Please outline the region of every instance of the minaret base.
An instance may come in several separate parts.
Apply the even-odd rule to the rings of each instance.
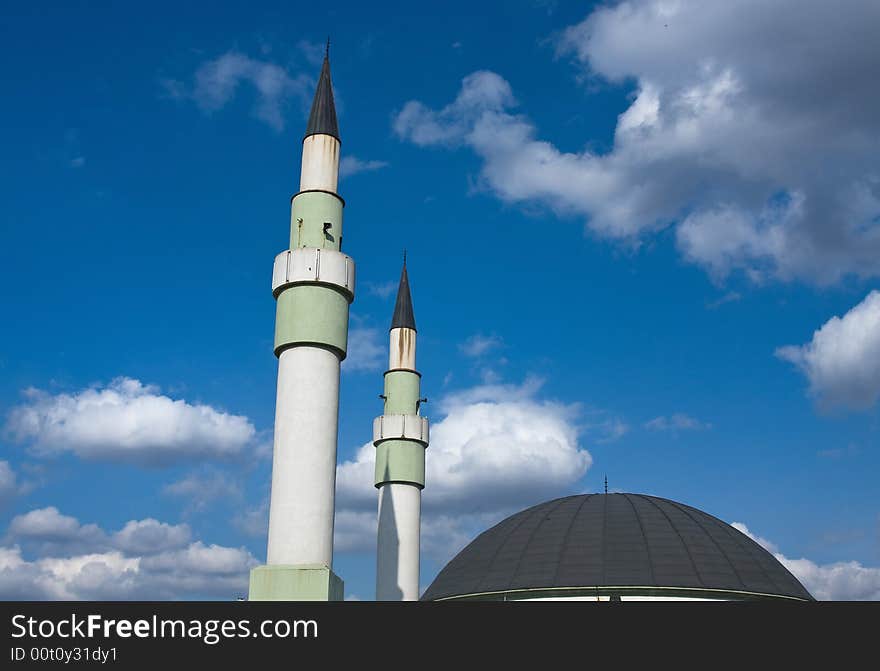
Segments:
[[[253,601],[342,601],[344,597],[344,581],[328,567],[320,564],[310,565],[267,565],[259,566],[251,570],[248,600]]]

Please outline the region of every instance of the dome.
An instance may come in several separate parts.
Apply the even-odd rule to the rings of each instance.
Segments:
[[[700,510],[667,499],[637,494],[584,494],[555,499],[516,513],[479,535],[445,566],[423,595],[422,600],[461,599],[504,599],[582,597],[637,597],[735,599],[780,598],[811,601],[812,597],[785,567],[757,543],[728,524]]]

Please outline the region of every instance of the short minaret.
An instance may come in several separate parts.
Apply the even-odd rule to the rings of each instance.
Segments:
[[[249,598],[253,600],[342,600],[344,583],[332,571],[340,363],[346,356],[350,302],[354,299],[355,267],[352,259],[341,252],[343,201],[337,192],[340,142],[327,53],[324,59],[302,147],[300,190],[291,199],[290,247],[275,258],[271,287],[277,303],[274,348],[278,361],[278,372],[267,557],[267,564],[251,571]]]
[[[420,399],[420,375],[416,370],[416,330],[405,257],[390,332],[389,368],[384,375],[384,413],[374,420],[373,436],[376,449],[375,485],[378,489],[378,526],[376,599],[383,601],[419,600],[420,525],[421,491],[425,485],[425,453],[429,440],[428,419],[419,415],[420,404],[427,399]]]

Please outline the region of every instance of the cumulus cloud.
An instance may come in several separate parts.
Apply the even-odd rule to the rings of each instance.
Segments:
[[[677,431],[700,430],[711,428],[711,424],[705,423],[684,413],[674,413],[670,416],[659,416],[650,420],[645,423],[645,428],[654,431]]]
[[[249,570],[258,563],[244,548],[232,548],[205,544],[199,541],[192,544],[185,549],[148,557],[128,557],[119,552],[96,553],[60,558],[24,559],[18,547],[0,548],[0,595],[5,599],[50,600],[167,600],[217,598],[230,600],[246,594]]]
[[[738,270],[756,282],[772,279],[832,283],[849,274],[870,278],[880,273],[880,173],[875,159],[880,149],[880,93],[867,84],[880,66],[880,54],[873,45],[880,26],[880,6],[869,0],[850,0],[844,8],[816,0],[726,2],[635,0],[597,7],[585,20],[563,31],[557,43],[560,55],[571,55],[589,80],[634,86],[632,104],[618,117],[612,149],[603,155],[588,149],[567,152],[539,138],[535,125],[517,110],[511,85],[497,73],[481,70],[465,77],[456,99],[437,110],[416,101],[407,102],[393,121],[396,135],[421,146],[468,146],[481,160],[480,185],[505,202],[544,206],[558,214],[583,218],[589,230],[600,237],[636,242],[672,225],[683,257],[706,268],[716,279]]]
[[[859,562],[851,561],[820,565],[808,559],[791,559],[782,554],[777,546],[771,542],[752,533],[745,524],[734,522],[732,526],[756,541],[775,556],[802,584],[817,600],[880,600],[880,568],[865,567]]]
[[[345,156],[340,160],[339,167],[339,174],[342,179],[359,173],[375,171],[388,166],[388,162],[377,160],[363,160],[353,156]]]
[[[75,517],[61,514],[57,508],[52,506],[33,510],[13,518],[8,527],[5,543],[23,546],[41,556],[61,556],[117,550],[127,554],[151,554],[182,547],[190,541],[191,532],[187,525],[170,525],[151,518],[130,521],[119,531],[109,534],[95,524],[82,525]]]
[[[61,514],[56,507],[36,509],[13,518],[7,530],[6,542],[21,543],[41,555],[57,555],[67,553],[80,553],[90,551],[102,551],[111,548],[110,540],[104,531],[94,524],[81,525],[76,518]]]
[[[472,537],[475,531],[513,511],[549,498],[567,493],[586,472],[592,461],[590,454],[578,445],[578,407],[535,398],[541,381],[530,379],[520,385],[485,385],[449,394],[436,405],[443,419],[431,423],[431,442],[426,459],[426,487],[423,500],[424,520],[423,534],[427,556],[433,552],[446,559]],[[373,483],[375,448],[369,442],[360,448],[354,458],[337,467],[337,500],[340,511],[349,511],[352,515],[337,513],[337,520],[344,524],[344,541],[350,547],[365,548],[374,543],[377,496]]]
[[[191,536],[190,528],[186,524],[176,525],[170,525],[151,518],[127,522],[122,529],[114,534],[111,539],[112,546],[129,555],[149,555],[162,553],[185,546],[189,543]]]
[[[24,403],[12,409],[5,427],[16,441],[27,443],[34,454],[49,455],[70,452],[82,458],[137,462],[153,465],[162,465],[194,458],[230,458],[241,454],[254,441],[256,430],[246,417],[227,413],[203,404],[193,404],[160,394],[157,387],[146,385],[135,379],[120,377],[105,386],[90,387],[77,392],[53,394],[33,388],[26,390]]]
[[[470,336],[462,343],[459,346],[460,351],[466,356],[473,358],[480,357],[493,349],[497,349],[503,345],[503,341],[498,335],[486,335],[477,333]]]
[[[266,60],[256,59],[233,50],[201,64],[196,71],[192,85],[173,79],[164,79],[160,81],[166,95],[173,99],[188,99],[194,101],[201,110],[208,114],[218,111],[231,102],[243,84],[250,85],[257,97],[252,111],[253,115],[277,131],[282,131],[285,125],[284,113],[291,99],[298,99],[303,106],[307,105],[313,81],[305,74],[291,75],[284,67]]]
[[[10,523],[4,544],[0,548],[0,599],[27,599],[152,600],[213,597],[231,599],[246,592],[249,569],[259,562],[243,548],[232,548],[191,541],[189,528],[185,525],[171,525],[151,519],[129,521],[117,532],[109,533],[93,524],[82,525],[76,518],[62,514],[53,506],[18,516]],[[45,542],[34,550],[34,540]]]
[[[482,401],[472,402],[472,392],[459,395],[451,394],[440,401],[439,408],[446,416],[432,428],[432,445],[427,474],[432,480],[432,494],[426,498],[426,506],[441,506],[448,511],[452,505],[471,511],[507,504],[518,505],[526,500],[539,501],[571,486],[584,475],[592,462],[589,453],[578,446],[577,407],[549,401],[539,401],[533,398],[518,398],[518,392],[508,396],[486,396]]]
[[[381,369],[388,355],[388,344],[382,340],[382,334],[378,328],[356,327],[350,330],[348,338],[348,349],[346,358],[342,363],[342,370],[350,372],[360,372],[377,371]]]
[[[814,333],[811,341],[801,346],[787,346],[776,349],[777,356],[794,364],[808,378],[810,391],[821,403],[832,406],[839,405],[857,409],[864,409],[874,404],[880,396],[880,291],[875,290],[842,317],[835,316],[830,319]]]

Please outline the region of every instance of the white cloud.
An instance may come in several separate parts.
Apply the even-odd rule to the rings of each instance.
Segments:
[[[162,493],[166,495],[185,499],[189,501],[187,512],[202,512],[209,508],[215,501],[237,501],[241,499],[242,493],[239,483],[229,478],[226,474],[215,471],[201,473],[191,473],[182,479],[167,485],[162,489]]]
[[[530,378],[522,385],[484,385],[447,395],[436,406],[444,418],[431,424],[431,442],[426,455],[426,487],[423,498],[425,553],[447,559],[479,530],[513,511],[567,492],[586,472],[592,461],[589,453],[578,446],[577,406],[534,399],[540,380]],[[360,448],[354,458],[337,467],[337,521],[343,524],[337,534],[348,547],[365,548],[374,543],[377,494],[373,482],[375,448],[369,442]]]
[[[777,356],[792,363],[806,375],[810,385],[810,391],[822,404],[846,406],[857,409],[864,409],[875,403],[880,395],[880,291],[875,290],[842,317],[834,316],[814,333],[811,341],[801,346],[787,346],[776,349]]]
[[[592,461],[588,451],[579,448],[575,423],[578,412],[577,406],[523,397],[521,388],[506,394],[502,391],[493,395],[487,389],[481,397],[479,388],[448,395],[438,404],[445,417],[432,427],[432,444],[427,463],[427,477],[431,479],[431,491],[426,498],[426,506],[455,507],[470,511],[496,508],[505,504],[518,505],[527,501],[540,501],[571,486],[585,474]],[[503,390],[501,385],[488,388],[496,391]]]
[[[298,99],[303,107],[307,105],[313,81],[304,74],[292,75],[283,67],[269,61],[253,58],[233,50],[201,64],[195,72],[193,85],[189,87],[182,82],[172,79],[161,79],[160,83],[166,95],[173,99],[192,99],[202,111],[209,114],[220,110],[233,100],[242,84],[249,84],[256,94],[256,100],[252,111],[253,115],[277,131],[283,130],[285,123],[285,110],[291,99]]]
[[[129,521],[117,532],[108,534],[95,524],[82,525],[75,517],[61,514],[54,506],[33,510],[13,518],[8,527],[5,542],[24,546],[42,556],[65,556],[87,552],[121,551],[127,554],[152,554],[182,547],[190,541],[191,533],[187,525],[170,525],[151,518]]]
[[[119,531],[111,535],[93,524],[83,525],[75,518],[61,514],[56,508],[50,507],[15,517],[8,530],[6,542],[0,548],[0,599],[28,599],[151,600],[217,597],[231,599],[246,593],[249,569],[259,562],[243,548],[233,548],[190,541],[190,531],[186,525],[171,525],[150,519],[129,522]],[[51,540],[55,545],[46,546],[32,559],[26,558],[22,543],[26,548],[34,539]]]
[[[831,284],[849,273],[864,277],[880,275],[880,173],[875,162],[880,146],[880,93],[867,83],[880,66],[880,54],[873,45],[880,26],[880,6],[870,0],[848,2],[846,11],[819,0],[722,2],[635,0],[598,7],[582,22],[565,30],[558,41],[559,53],[572,55],[589,78],[636,85],[632,103],[618,118],[612,150],[602,155],[589,149],[568,152],[538,138],[534,123],[513,111],[516,104],[510,84],[495,72],[479,71],[465,77],[455,101],[436,111],[415,100],[407,103],[394,120],[394,131],[417,145],[466,145],[482,160],[480,185],[507,203],[540,204],[559,214],[580,216],[595,235],[634,242],[673,224],[681,254],[719,278],[739,269],[756,282],[771,278]]]
[[[76,518],[62,515],[56,507],[48,507],[41,509],[36,509],[25,514],[17,516],[10,523],[9,531],[13,536],[60,539],[70,539],[80,534],[82,529]],[[91,528],[98,529],[93,524]]]
[[[774,544],[752,533],[745,524],[734,522],[732,526],[756,541],[775,556],[802,584],[817,600],[880,600],[880,568],[865,567],[861,563],[854,561],[843,562],[821,565],[807,559],[791,559],[782,554]]]
[[[516,104],[509,82],[491,71],[477,71],[464,78],[460,92],[455,100],[437,113],[416,100],[408,102],[394,119],[393,128],[398,135],[420,146],[427,146],[439,144],[456,144],[469,141],[469,135],[475,131],[477,123],[485,119],[490,123],[501,110]]]
[[[140,520],[132,520],[126,523],[124,527],[112,536],[112,545],[118,549],[129,555],[150,555],[181,548],[189,543],[191,536],[190,528],[186,524],[176,525],[170,525],[151,518]]]
[[[16,440],[28,443],[32,451],[40,456],[71,452],[80,457],[161,465],[194,458],[229,458],[242,454],[256,436],[255,428],[246,417],[226,413],[203,404],[193,404],[161,395],[156,387],[145,385],[134,379],[122,377],[103,387],[93,387],[70,393],[53,394],[32,388],[25,392],[26,402],[10,411],[6,428]]]
[[[94,524],[81,525],[76,518],[61,514],[56,507],[37,509],[13,518],[9,525],[6,538],[7,542],[22,543],[42,555],[55,555],[73,552],[102,551],[111,548],[111,542],[104,531]]]
[[[359,173],[375,171],[388,166],[388,162],[377,160],[362,160],[354,156],[344,156],[339,163],[339,174],[342,179]]]
[[[482,356],[491,350],[499,348],[503,345],[503,341],[498,335],[485,335],[477,333],[470,336],[463,343],[459,344],[460,351],[466,356],[474,358]]]
[[[853,561],[819,565],[807,559],[791,559],[778,555],[777,557],[807,588],[814,597],[820,600],[880,600],[880,568],[865,567],[861,563]]]
[[[645,423],[645,428],[654,431],[676,431],[699,430],[707,429],[711,428],[711,424],[705,423],[684,413],[673,413],[670,417],[659,416]]]
[[[381,369],[388,355],[387,342],[383,343],[382,334],[378,328],[356,327],[350,330],[348,338],[348,349],[346,358],[342,363],[342,370],[352,372],[360,372],[377,371]]]

